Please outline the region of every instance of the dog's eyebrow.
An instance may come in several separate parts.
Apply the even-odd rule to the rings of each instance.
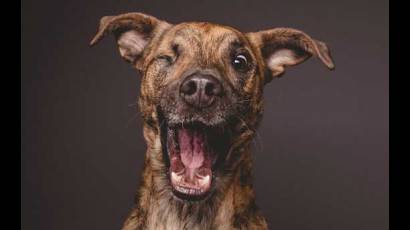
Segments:
[[[235,40],[230,43],[230,47],[233,49],[238,48],[240,48],[244,46],[244,42],[243,42],[239,40]]]
[[[245,45],[248,44],[244,41],[240,39],[236,39],[238,40],[234,40],[229,44],[229,48],[230,50],[232,55],[234,55],[238,53],[236,52],[243,51],[241,52],[245,51],[245,52],[250,54],[253,52]]]
[[[218,45],[217,48],[220,49],[234,49],[239,48],[244,46],[245,42],[240,37],[233,33],[227,33],[225,34],[220,36],[215,40]]]

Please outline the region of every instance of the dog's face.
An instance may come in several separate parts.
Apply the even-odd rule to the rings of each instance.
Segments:
[[[185,23],[173,25],[150,16],[138,13],[130,13],[112,17],[102,18],[99,30],[91,44],[95,44],[99,40],[108,32],[113,32],[117,40],[121,56],[143,72],[139,104],[145,123],[145,135],[149,148],[158,148],[159,139],[162,164],[166,167],[166,173],[172,191],[178,199],[203,199],[209,196],[222,181],[221,176],[231,173],[241,158],[239,149],[248,144],[261,117],[263,108],[262,94],[264,85],[274,77],[282,75],[286,67],[299,64],[314,54],[330,69],[334,68],[327,46],[322,42],[313,39],[301,31],[287,28],[280,28],[252,33],[243,33],[233,28],[209,23]],[[234,157],[230,156],[234,151],[238,152]]]

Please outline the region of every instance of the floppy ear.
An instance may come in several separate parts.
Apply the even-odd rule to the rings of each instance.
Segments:
[[[116,16],[106,16],[101,18],[98,30],[96,34],[90,43],[90,47],[94,45],[104,37],[107,33],[113,33],[116,39],[120,54],[127,62],[134,64],[136,68],[141,69],[141,64],[140,60],[144,53],[145,48],[158,32],[169,25],[169,24],[154,17],[140,13],[127,13]]]
[[[276,28],[274,29],[249,33],[246,35],[254,46],[260,51],[266,67],[268,71],[265,77],[265,83],[271,81],[273,77],[281,76],[285,71],[285,67],[296,65],[304,61],[313,55],[319,58],[328,69],[333,70],[335,66],[330,54],[330,52],[326,44],[323,42],[313,39],[303,32],[295,29],[287,28]]]

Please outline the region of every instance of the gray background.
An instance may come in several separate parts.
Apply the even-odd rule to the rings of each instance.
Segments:
[[[191,20],[216,22],[233,26],[246,32],[281,26],[298,28],[330,45],[336,64],[336,71],[330,73],[318,60],[312,59],[288,71],[283,78],[272,81],[266,88],[266,112],[253,147],[255,158],[255,182],[258,204],[269,221],[271,229],[345,230],[350,229],[388,230],[388,95],[389,91],[388,68],[388,0],[320,0],[298,1],[294,0],[268,1],[251,0],[245,1],[124,1],[22,0],[21,72],[21,229],[119,229],[131,208],[140,177],[145,144],[142,137],[141,120],[134,104],[139,93],[139,75],[120,58],[112,37],[104,40],[92,50],[87,45],[94,34],[100,17],[132,11],[142,11],[174,23]]]

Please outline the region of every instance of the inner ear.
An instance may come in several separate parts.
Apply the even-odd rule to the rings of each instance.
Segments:
[[[106,16],[101,19],[99,28],[96,34],[90,43],[91,46],[95,44],[103,38],[107,33],[113,33],[116,39],[120,55],[128,62],[132,63],[136,68],[141,69],[142,59],[145,50],[153,39],[162,31],[171,25],[154,17],[140,13],[127,13],[116,16]]]
[[[265,82],[269,82],[273,77],[277,77],[283,75],[287,67],[296,65],[306,60],[312,56],[318,57],[330,70],[334,69],[334,64],[327,46],[325,43],[313,39],[302,31],[289,28],[277,28],[275,29],[268,30],[252,33],[248,33],[247,36],[251,42],[260,52],[269,74],[265,78]]]
[[[142,53],[144,49],[147,45],[148,43],[148,39],[143,37],[144,36],[134,30],[130,30],[130,31],[125,32],[118,35],[117,42],[119,49],[120,55],[129,62],[133,63]]]
[[[279,76],[284,73],[286,65],[287,66],[292,66],[302,62],[311,56],[311,55],[299,49],[295,48],[276,48],[272,50],[271,50],[264,55],[265,57],[266,66],[270,69],[272,76]]]

